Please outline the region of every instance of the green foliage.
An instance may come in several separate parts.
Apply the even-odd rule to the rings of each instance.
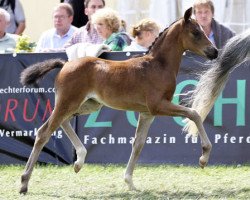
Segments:
[[[116,200],[131,200],[136,199],[145,200],[172,199],[204,199],[208,200],[225,199],[229,200],[242,199],[250,199],[250,166],[210,166],[204,169],[194,166],[158,165],[138,165],[134,173],[134,183],[138,190],[136,191],[129,191],[123,180],[123,174],[125,170],[125,165],[98,165],[86,164],[78,174],[75,174],[72,166],[36,166],[30,180],[29,189],[28,193],[24,196],[20,197],[18,192],[20,185],[20,177],[24,170],[24,166],[0,166],[1,175],[0,180],[1,184],[0,197],[1,200],[11,200],[15,199],[30,200],[38,200],[42,199],[51,200],[57,199],[70,200],[95,200],[99,199]]]
[[[19,37],[16,44],[15,52],[19,53],[22,52],[33,52],[34,50],[34,46],[35,48],[36,44],[35,42],[30,42],[30,38],[27,36],[25,35],[23,35]]]

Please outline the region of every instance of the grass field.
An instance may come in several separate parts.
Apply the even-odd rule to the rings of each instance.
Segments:
[[[28,193],[23,196],[19,195],[20,177],[25,166],[0,166],[0,184],[1,182],[0,197],[1,200],[13,200],[17,199],[28,200],[52,200],[57,199],[74,200],[87,199],[91,200],[102,199],[124,199],[128,200],[135,199],[147,200],[162,199],[246,199],[250,199],[250,166],[210,166],[202,170],[198,167],[190,166],[162,165],[138,165],[134,174],[134,182],[137,187],[138,191],[129,191],[123,180],[123,174],[125,169],[125,165],[98,165],[86,164],[78,174],[74,174],[72,166],[36,166],[30,181]]]

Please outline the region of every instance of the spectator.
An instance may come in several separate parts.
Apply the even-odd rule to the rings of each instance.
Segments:
[[[0,8],[0,53],[4,53],[13,52],[16,46],[16,41],[18,37],[18,35],[7,33],[6,30],[10,21],[10,14],[4,9]]]
[[[147,51],[148,49],[159,35],[160,28],[157,24],[157,23],[149,19],[143,19],[134,26],[132,27],[131,34],[134,39],[134,41],[132,41],[131,45],[124,48],[124,51]]]
[[[72,25],[73,25],[79,28],[85,25],[88,21],[88,16],[83,12],[85,7],[84,6],[84,0],[61,0],[61,2],[72,4],[71,5],[74,11],[74,15]]]
[[[44,32],[37,43],[36,52],[47,52],[64,51],[63,47],[68,40],[72,37],[73,33],[77,30],[77,28],[71,25],[73,18],[74,13],[73,9],[70,4],[66,3],[60,3],[59,5],[54,8],[53,15],[54,28],[46,31]]]
[[[127,40],[128,36],[123,32],[118,32],[121,28],[121,20],[119,17],[117,12],[109,8],[104,8],[95,12],[92,17],[92,22],[94,25],[98,33],[104,40],[104,44],[108,45],[112,51],[121,51],[127,46],[128,46]]]
[[[221,24],[214,19],[214,11],[215,9],[212,0],[195,0],[193,7],[194,15],[197,21],[202,27],[208,38],[215,44],[217,48],[221,49],[224,46],[228,39],[229,39],[235,35],[233,31],[226,27]]]
[[[91,17],[96,11],[97,10],[103,8],[105,5],[105,0],[85,0],[84,2],[85,10],[84,10],[86,15],[87,15],[89,20],[86,25],[80,28],[79,30],[75,32],[70,40],[64,47],[66,48],[73,45],[77,43],[85,43],[100,44],[104,41],[103,40],[98,34],[91,22]]]
[[[7,32],[9,33],[21,35],[25,29],[25,17],[23,8],[19,0],[0,0],[0,8],[2,8],[9,12],[10,16],[10,22],[8,27],[6,31]]]

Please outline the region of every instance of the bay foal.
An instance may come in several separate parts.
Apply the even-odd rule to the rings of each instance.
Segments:
[[[198,128],[202,146],[202,155],[200,158],[200,164],[202,168],[207,164],[211,148],[211,144],[203,127],[202,120],[196,111],[190,109],[179,105],[175,105],[171,103],[172,98],[176,87],[176,80],[183,52],[189,50],[213,60],[218,54],[217,50],[208,39],[195,20],[191,19],[192,7],[185,12],[184,17],[175,22],[161,33],[145,56],[134,58],[124,61],[110,61],[92,57],[81,58],[70,62],[66,62],[59,60],[50,60],[36,64],[24,70],[21,75],[21,82],[25,85],[32,84],[51,70],[57,68],[62,68],[58,74],[55,81],[55,107],[50,117],[39,129],[35,141],[34,146],[21,179],[21,186],[20,193],[26,193],[28,189],[28,183],[34,166],[43,147],[48,141],[52,133],[60,126],[61,126],[73,144],[76,150],[77,158],[74,164],[74,168],[75,172],[79,172],[84,162],[87,151],[71,126],[69,121],[74,115],[83,114],[88,114],[98,110],[104,105],[115,109],[124,110],[131,110],[139,112],[138,124],[135,135],[135,140],[132,147],[132,152],[125,173],[125,181],[128,185],[129,189],[135,189],[132,178],[135,166],[146,139],[148,130],[156,115],[179,116],[186,117],[195,122]]]

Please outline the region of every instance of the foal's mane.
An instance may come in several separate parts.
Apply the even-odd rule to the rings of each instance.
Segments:
[[[180,20],[177,20],[172,23],[162,31],[152,44],[149,48],[147,52],[146,51],[145,55],[151,52],[152,49],[154,49],[156,43],[160,40],[164,38],[165,33],[167,33],[170,27],[174,24],[176,24],[174,23]]]

